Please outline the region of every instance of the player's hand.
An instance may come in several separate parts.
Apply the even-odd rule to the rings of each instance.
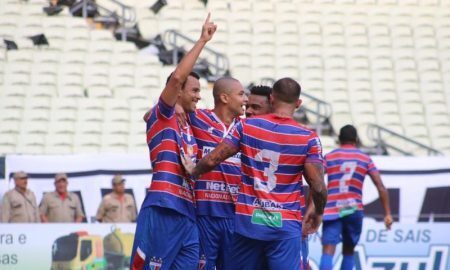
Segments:
[[[310,234],[317,232],[322,222],[322,215],[317,214],[313,211],[307,211],[303,219],[302,228],[302,233],[303,237],[305,237]]]
[[[393,222],[393,219],[391,215],[386,215],[384,218],[384,220],[385,226],[387,230],[390,230]]]
[[[217,24],[216,26],[213,22],[210,22],[210,13],[208,13],[208,15],[203,25],[200,40],[206,42],[210,41],[214,34],[217,28]]]
[[[183,153],[181,153],[181,160],[187,174],[192,175],[192,173],[194,169],[196,164],[193,162],[189,156],[185,156],[185,154]]]
[[[175,112],[177,121],[180,127],[185,127],[187,124],[187,116],[183,108],[178,104],[176,104],[175,107]]]

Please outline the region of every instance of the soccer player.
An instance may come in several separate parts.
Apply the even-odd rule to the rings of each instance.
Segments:
[[[323,252],[320,263],[320,270],[330,270],[333,268],[332,261],[336,246],[339,242],[343,241],[343,258],[341,266],[341,270],[349,270],[353,269],[354,263],[354,249],[359,240],[362,229],[363,215],[362,192],[363,182],[367,174],[370,176],[378,191],[385,213],[384,221],[387,229],[390,229],[393,221],[390,210],[388,194],[383,184],[378,171],[370,157],[357,148],[357,130],[351,125],[347,125],[341,128],[339,135],[340,148],[334,150],[325,156],[326,164],[326,171],[328,175],[328,200],[325,211],[324,216],[322,240],[323,248]]]
[[[248,98],[246,109],[246,117],[250,117],[255,116],[267,114],[272,112],[272,108],[270,104],[270,96],[272,92],[272,87],[266,86],[258,85],[260,86],[253,86],[250,90],[250,94]],[[308,236],[304,234],[302,241],[302,257],[303,269],[309,269],[308,250]],[[303,208],[302,213],[307,209]]]
[[[239,154],[236,155],[222,162],[210,172],[195,180],[195,194],[197,210],[197,222],[200,235],[201,257],[200,266],[205,263],[204,269],[213,270],[229,269],[228,265],[231,261],[230,251],[234,227],[234,202],[237,196],[238,187],[241,177],[241,164]],[[244,115],[244,109],[247,99],[243,87],[239,81],[230,77],[225,77],[217,80],[213,85],[214,106],[213,110],[200,109],[188,114],[188,119],[198,146],[198,158],[205,156],[215,148],[236,124],[240,122],[239,116]]]
[[[272,92],[272,88],[267,86],[253,86],[250,90],[250,94],[248,98],[246,109],[246,117],[251,117],[257,115],[262,115],[270,113],[272,110],[270,103],[270,96]]]
[[[182,167],[180,156],[182,152],[187,156],[195,158],[197,153],[195,140],[189,126],[179,126],[174,113],[174,107],[176,103],[188,112],[195,110],[199,98],[200,85],[196,74],[192,73],[192,69],[200,53],[206,44],[214,36],[217,26],[211,22],[209,14],[202,28],[202,32],[200,37],[193,47],[183,58],[169,78],[157,104],[145,117],[147,124],[147,141],[150,152],[150,158],[153,170],[153,175],[151,184],[138,216],[135,237],[130,265],[130,269],[158,269],[162,270],[173,269],[193,270],[198,268],[199,254],[199,244],[195,213],[193,190],[190,182]]]
[[[300,94],[301,88],[297,82],[289,78],[283,78],[274,84],[271,99],[273,113],[250,118],[241,121],[210,154],[200,160],[196,167],[189,158],[183,159],[186,170],[195,178],[211,170],[226,159],[241,151],[241,163],[242,175],[236,210],[231,269],[237,270],[250,269],[288,270],[299,269],[301,264],[301,235],[315,232],[320,225],[327,194],[323,176],[323,162],[320,141],[314,132],[301,126],[292,118],[294,111],[301,105]],[[301,190],[303,172],[311,188],[311,192],[314,202],[307,210],[302,222],[302,215],[301,211],[304,200]],[[266,265],[260,266],[263,261]]]

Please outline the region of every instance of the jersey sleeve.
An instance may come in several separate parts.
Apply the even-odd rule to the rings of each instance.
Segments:
[[[171,119],[174,115],[175,111],[175,106],[171,106],[167,104],[160,98],[159,97],[158,103],[150,110],[143,117],[144,121],[148,123],[153,118],[152,122],[156,120],[152,115],[156,115],[157,119],[162,121]]]
[[[240,142],[242,137],[243,131],[243,126],[244,122],[242,121],[241,121],[234,126],[223,140],[226,143],[234,147],[239,148],[240,148]]]
[[[196,111],[187,113],[187,120],[190,125],[192,125],[196,123],[197,115],[197,109]]]
[[[369,158],[368,163],[368,170],[369,174],[371,172],[377,172],[378,170],[371,158]]]
[[[308,139],[308,145],[305,163],[317,163],[324,164],[324,160],[322,152],[322,146],[319,138],[315,132],[313,132]]]
[[[327,160],[328,154],[326,155],[324,155],[323,160],[324,173],[327,174],[328,162]]]

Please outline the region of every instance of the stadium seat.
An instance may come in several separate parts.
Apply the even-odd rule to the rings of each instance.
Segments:
[[[16,150],[16,146],[17,142],[16,141],[16,137],[11,135],[12,134],[6,134],[0,133],[0,154],[4,155],[5,154],[14,154]]]
[[[128,135],[129,133],[129,123],[127,122],[104,122],[102,125],[102,134],[104,135],[111,134]]]
[[[78,121],[75,125],[76,134],[102,134],[102,124],[99,122],[92,122]]]
[[[58,119],[51,119],[53,120],[49,122],[48,129],[48,134],[74,134],[75,128],[74,122],[66,121],[67,120],[59,121],[58,120]],[[53,114],[52,117],[53,118]]]
[[[101,137],[101,151],[106,153],[111,152],[115,153],[122,152],[127,152],[128,148],[128,143],[127,136],[115,134],[106,134]]]
[[[44,150],[45,150],[45,153],[50,154],[72,154],[73,152],[73,136],[69,134],[48,134],[46,137],[46,142]]]
[[[76,134],[74,137],[74,152],[79,153],[98,153],[100,149],[100,136],[91,134],[87,135],[83,134]]]

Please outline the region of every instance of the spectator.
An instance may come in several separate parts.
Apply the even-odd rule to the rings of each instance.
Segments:
[[[125,193],[125,181],[120,174],[116,174],[112,180],[112,186],[113,192],[105,195],[98,209],[96,217],[99,222],[112,223],[120,223],[135,222],[136,218],[136,205],[133,197],[129,194]]]
[[[55,180],[54,182],[56,191],[45,194],[40,204],[40,211],[41,219],[43,223],[74,223],[72,222],[79,223],[82,221],[84,216],[81,208],[81,204],[78,196],[74,193],[67,191],[68,181],[68,176],[64,173],[59,173],[55,175]]]
[[[33,192],[27,188],[28,176],[24,171],[20,171],[13,174],[15,184],[15,188],[9,191],[4,195],[2,205],[2,222],[7,223],[39,223],[39,216],[38,207],[36,202],[36,198]]]

